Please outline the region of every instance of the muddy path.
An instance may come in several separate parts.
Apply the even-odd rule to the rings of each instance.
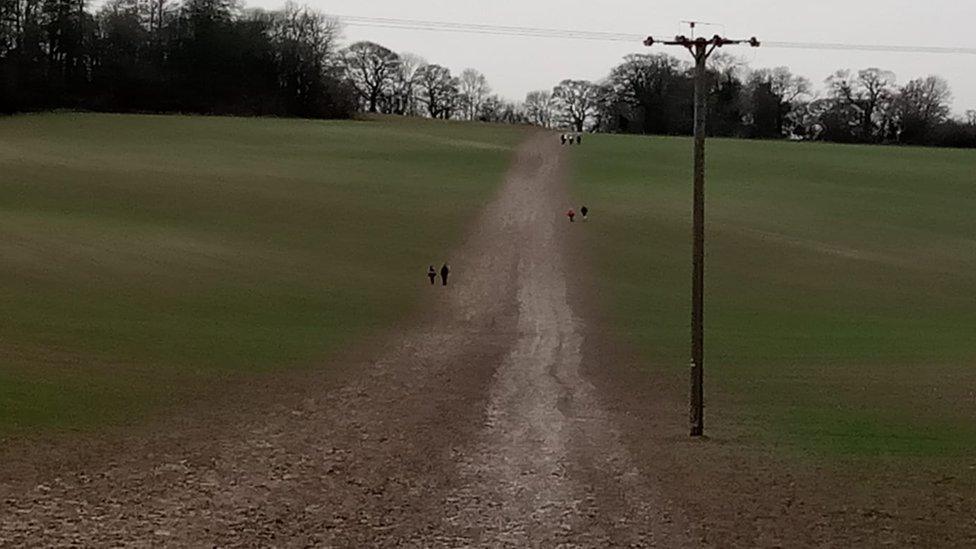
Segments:
[[[488,206],[453,261],[454,282],[449,288],[434,287],[420,325],[406,328],[352,358],[348,379],[340,385],[308,373],[291,389],[248,403],[246,397],[211,421],[185,420],[185,427],[155,437],[142,434],[71,460],[72,448],[56,448],[50,454],[21,457],[41,463],[6,470],[0,479],[0,545],[329,546],[531,546],[684,545],[687,527],[658,489],[637,470],[599,393],[586,378],[582,346],[589,328],[578,304],[578,285],[570,284],[566,240],[571,229],[561,214],[569,205],[563,180],[564,150],[547,134],[536,134],[521,147],[499,196]]]

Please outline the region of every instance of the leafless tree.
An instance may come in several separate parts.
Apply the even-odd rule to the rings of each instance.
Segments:
[[[425,106],[430,117],[448,119],[452,117],[457,107],[459,91],[457,79],[452,76],[450,70],[445,67],[434,64],[428,64],[419,68],[416,74],[417,98]]]
[[[552,93],[546,90],[532,91],[527,94],[524,106],[526,115],[530,123],[546,128],[551,128],[553,123],[554,113],[554,102]]]
[[[340,29],[338,21],[307,7],[288,2],[282,11],[268,13],[268,36],[274,45],[274,58],[278,71],[278,86],[288,92],[293,112],[313,112],[316,98],[321,96],[322,75],[335,69],[335,59],[337,54]]]
[[[425,60],[415,54],[405,53],[400,55],[399,61],[392,77],[389,93],[387,97],[387,111],[393,114],[404,115],[418,115],[416,93],[417,95],[416,75],[419,68],[426,64]]]
[[[571,126],[575,131],[581,132],[585,130],[597,111],[600,95],[600,86],[589,81],[583,80],[564,80],[554,88],[553,95],[558,115],[564,123]]]
[[[758,78],[771,84],[773,92],[779,96],[786,102],[793,102],[798,100],[805,96],[809,96],[812,92],[812,84],[808,79],[802,76],[795,75],[786,67],[778,67],[771,69],[759,69],[751,73],[750,79],[754,79]]]
[[[612,116],[612,109],[616,100],[612,86],[607,82],[596,84],[593,95],[594,104],[591,127],[590,129],[596,131],[607,131],[609,122]]]
[[[514,124],[525,124],[528,120],[525,111],[524,106],[514,102],[505,100],[500,98],[495,94],[485,99],[479,114],[479,120],[487,122]]]
[[[937,76],[930,76],[926,78],[913,80],[902,88],[896,101],[896,109],[900,138],[903,142],[914,143],[921,143],[925,141],[936,126],[945,122],[949,118],[952,95],[949,84],[942,78]]]
[[[356,89],[369,112],[376,112],[381,99],[384,93],[388,93],[399,62],[398,55],[385,47],[372,42],[365,41],[352,44],[344,51],[344,58],[348,76]]]
[[[668,54],[632,54],[624,57],[623,61],[612,69],[607,82],[611,87],[617,103],[616,109],[618,118],[626,118],[633,129],[645,133],[678,133],[685,117],[690,125],[691,117],[683,115],[691,105],[689,97],[692,91],[691,81],[687,76],[688,64]]]
[[[749,72],[744,84],[744,92],[741,97],[743,117],[748,129],[747,135],[763,138],[776,138],[784,136],[805,133],[803,120],[807,115],[805,102],[812,94],[812,85],[807,78],[793,74],[787,67],[777,67],[771,69],[765,68]]]
[[[848,70],[838,71],[826,80],[832,98],[841,103],[836,112],[845,112],[843,106],[847,106],[846,112],[856,113],[856,119],[849,120],[849,125],[856,130],[855,134],[860,136],[860,140],[871,141],[879,140],[885,136],[891,123],[891,108],[895,93],[894,87],[896,78],[893,72],[876,68],[870,68],[859,71],[855,74]]]
[[[861,133],[866,138],[885,135],[891,122],[891,107],[895,94],[896,77],[893,72],[876,68],[869,68],[858,72],[857,80],[860,85],[861,92],[862,124]]]
[[[477,119],[484,103],[491,93],[491,89],[485,76],[477,70],[468,68],[464,70],[461,75],[459,81],[459,89],[463,112],[466,119],[471,120]]]
[[[726,53],[716,52],[710,59],[710,70],[724,80],[731,81],[741,80],[743,73],[748,71],[747,63],[740,57]]]
[[[825,80],[829,94],[832,98],[852,104],[856,102],[856,79],[848,68],[843,70],[839,70],[834,73]]]

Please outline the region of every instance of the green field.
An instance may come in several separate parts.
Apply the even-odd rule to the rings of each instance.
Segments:
[[[706,320],[706,419],[716,437],[744,437],[815,455],[970,456],[976,440],[976,152],[966,151],[715,140],[709,142]],[[689,354],[691,142],[684,139],[595,136],[575,151],[574,196],[594,210],[587,240],[594,251],[596,272],[602,277],[601,299],[616,322],[613,330],[644,353],[649,375],[664,375],[678,398],[684,398]]]
[[[392,325],[418,304],[425,265],[442,260],[458,243],[461,229],[496,190],[523,129],[388,119],[363,122],[64,114],[0,118],[0,435],[89,428],[135,420],[179,400],[187,388],[234,376],[322,366],[343,344]],[[976,152],[715,140],[709,143],[706,420],[711,433],[818,455],[962,456],[976,446],[976,207]],[[614,320],[612,331],[642,352],[648,375],[661,376],[681,400],[687,384],[690,247],[690,142],[683,139],[595,136],[571,150],[575,199],[594,210],[587,229],[601,302]]]
[[[462,225],[482,207],[500,181],[523,131],[514,128],[410,121],[332,122],[262,119],[54,114],[0,118],[0,434],[88,428],[132,420],[180,398],[183,389],[219,377],[321,365],[340,346],[358,335],[390,325],[416,305],[427,264],[441,261],[458,242]]]

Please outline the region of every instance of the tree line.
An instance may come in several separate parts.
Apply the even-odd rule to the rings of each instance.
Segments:
[[[289,3],[279,11],[247,10],[233,0],[111,0],[95,13],[86,9],[85,0],[0,0],[0,112],[71,108],[126,112],[179,112],[332,118],[347,117],[358,111],[439,118],[527,124],[571,130],[688,136],[693,126],[693,69],[691,63],[664,53],[628,55],[600,81],[566,79],[549,90],[533,91],[518,103],[494,95],[485,75],[472,68],[455,75],[447,67],[364,40],[341,48],[339,22],[316,11]],[[976,110],[959,119],[951,116],[949,84],[937,75],[899,84],[893,72],[876,68],[838,71],[825,81],[825,92],[815,93],[811,81],[784,68],[752,69],[734,57],[718,55],[708,68],[709,132],[712,136],[968,147],[976,147]]]
[[[244,10],[232,0],[111,0],[95,13],[88,11],[84,0],[0,0],[0,113],[58,108],[73,108],[126,112],[176,112],[313,117],[344,117],[352,114],[357,106],[354,90],[345,80],[343,67],[337,61],[340,34],[337,22],[312,10],[289,4],[279,11]]]
[[[505,100],[493,93],[486,77],[475,69],[464,69],[459,76],[454,76],[449,68],[433,63],[411,54],[399,54],[379,44],[367,41],[352,44],[340,53],[347,80],[357,92],[360,110],[367,112],[448,119],[475,120],[506,123],[529,123],[520,104]]]
[[[693,65],[665,53],[628,55],[601,81],[564,79],[551,90],[532,91],[519,104],[494,96],[485,76],[473,69],[466,69],[457,78],[448,69],[407,54],[401,55],[373,42],[357,42],[344,51],[348,78],[357,91],[362,111],[496,122],[526,123],[572,130],[667,135],[688,135],[693,132]],[[976,111],[969,111],[963,120],[951,117],[949,83],[937,76],[916,79],[899,86],[893,72],[876,68],[837,71],[825,81],[826,93],[817,96],[809,79],[794,74],[787,68],[751,69],[733,56],[717,55],[708,70],[709,110],[708,130],[712,136],[770,139],[822,140],[834,142],[976,147]]]

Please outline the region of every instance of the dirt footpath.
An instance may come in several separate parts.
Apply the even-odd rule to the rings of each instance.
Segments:
[[[597,391],[582,375],[581,346],[587,327],[567,281],[566,220],[559,215],[569,206],[562,180],[562,150],[550,136],[540,134],[523,144],[499,197],[490,205],[453,262],[456,283],[445,290],[438,286],[421,324],[351,356],[344,385],[323,374],[311,374],[225,399],[205,419],[191,416],[171,423],[162,435],[134,434],[76,449],[66,442],[43,448],[7,449],[0,484],[0,545],[310,546],[430,546],[683,545],[685,526],[668,501],[635,468]]]
[[[560,150],[548,137],[533,143],[524,151],[504,193],[496,206],[506,231],[516,241],[510,251],[517,265],[512,287],[517,308],[510,324],[517,334],[493,376],[481,432],[458,453],[458,473],[463,485],[449,496],[448,530],[459,534],[456,543],[490,542],[515,546],[574,544],[595,547],[614,545],[675,545],[683,531],[667,502],[639,476],[593,386],[581,376],[582,346],[586,326],[574,307],[568,281],[567,233],[573,229],[561,214],[566,208]]]

